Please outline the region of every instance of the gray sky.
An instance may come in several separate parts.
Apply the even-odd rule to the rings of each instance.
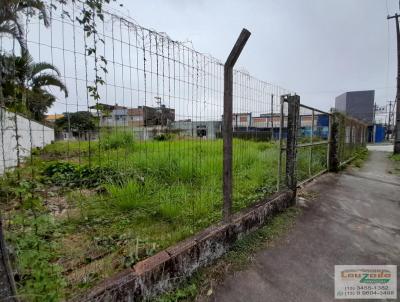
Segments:
[[[154,0],[150,1],[136,0],[123,0],[124,8],[121,10],[142,25],[169,34],[174,40],[192,40],[195,49],[212,55],[224,61],[242,27],[248,28],[252,35],[238,63],[238,67],[243,67],[253,75],[259,78],[295,91],[300,94],[303,103],[325,109],[333,106],[335,96],[349,90],[376,89],[376,103],[381,104],[394,99],[396,70],[395,43],[395,31],[393,19],[388,26],[386,16],[395,12],[398,8],[397,0],[278,0]]]

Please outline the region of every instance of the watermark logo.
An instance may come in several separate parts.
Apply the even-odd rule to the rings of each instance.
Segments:
[[[397,266],[393,265],[335,265],[335,299],[397,299]]]

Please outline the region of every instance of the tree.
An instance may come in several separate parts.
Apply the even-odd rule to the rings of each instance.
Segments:
[[[73,113],[64,113],[64,116],[56,121],[56,128],[59,130],[78,132],[78,133],[96,130],[96,119],[90,112],[86,111],[80,111]]]
[[[5,100],[5,106],[9,108],[29,115],[36,120],[42,120],[49,107],[55,102],[55,96],[44,89],[49,86],[58,87],[68,97],[68,90],[60,77],[60,73],[56,67],[48,63],[44,62],[34,63],[32,58],[26,51],[20,56],[10,56],[0,55],[1,75],[3,81],[2,86],[3,96]]]
[[[43,1],[39,0],[0,0],[0,34],[6,34],[10,35],[18,41],[21,47],[22,51],[27,51],[24,32],[25,32],[22,18],[21,14],[35,15],[37,11],[43,20],[45,27],[49,26],[50,22],[47,13],[46,5]]]

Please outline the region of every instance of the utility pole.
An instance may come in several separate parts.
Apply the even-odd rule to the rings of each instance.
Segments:
[[[400,15],[397,14],[397,13],[393,16],[388,16],[387,19],[395,19],[396,21],[396,25],[397,47],[397,82],[396,103],[395,101],[396,109],[396,115],[394,139],[394,154],[400,154],[400,99],[400,45],[400,36],[399,19]]]

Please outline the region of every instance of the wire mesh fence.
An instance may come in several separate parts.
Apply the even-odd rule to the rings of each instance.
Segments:
[[[288,93],[288,91],[280,87],[256,79],[244,72],[237,71],[234,73],[233,92],[233,123],[232,121],[234,143],[233,152],[233,206],[236,210],[249,205],[258,200],[265,195],[269,195],[277,190],[278,180],[279,141],[280,119],[280,96]]]
[[[319,174],[328,170],[329,156],[328,158],[329,150],[329,132],[330,134],[329,126],[331,117],[329,113],[321,111],[315,108],[309,107],[304,105],[300,105],[300,126],[298,136],[298,147],[297,172],[298,170],[297,179],[300,183],[314,177]]]
[[[338,130],[338,160],[341,166],[342,165],[353,159],[355,157],[362,147],[366,145],[367,141],[367,125],[361,121],[351,118],[339,113],[335,113],[335,120],[337,124]]]
[[[22,49],[16,39],[1,35],[1,130],[2,174],[0,194],[5,234],[11,248],[11,260],[14,266],[19,296],[25,301],[45,301],[69,299],[80,294],[101,280],[169,246],[222,219],[223,119],[224,65],[212,56],[200,53],[187,44],[172,40],[166,34],[147,29],[126,18],[108,12],[96,21],[96,31],[89,35],[80,21],[82,17],[82,3],[53,5],[51,1],[48,6],[50,26],[46,27],[42,18],[28,13],[24,15],[27,52]],[[255,78],[243,71],[235,70],[233,74],[233,210],[237,211],[286,187],[285,181],[287,157],[284,151],[287,144],[288,104],[281,98],[290,91]],[[300,181],[328,169],[329,114],[303,105],[300,114],[297,169]],[[363,141],[361,127],[355,121],[345,127],[346,138],[340,156],[346,160]],[[53,114],[46,114],[50,107]]]

